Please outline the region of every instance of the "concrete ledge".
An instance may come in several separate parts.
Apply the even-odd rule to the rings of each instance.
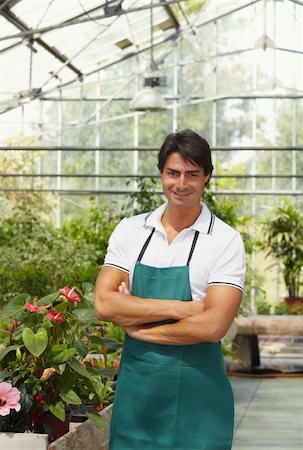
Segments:
[[[254,367],[260,366],[260,356],[258,340],[258,335],[302,336],[303,332],[303,316],[287,315],[253,315],[255,316],[243,317],[237,317],[234,319],[232,331],[232,339],[233,343],[232,348],[235,353],[235,360],[232,361],[230,368],[231,371],[244,370],[249,371]]]
[[[25,433],[21,433],[1,432],[0,435],[0,449],[3,450],[46,450],[48,442],[48,434]]]
[[[66,434],[48,446],[48,450],[108,450],[109,440],[109,427],[111,415],[112,404],[99,413],[106,420],[107,424],[105,428],[96,426],[89,420],[88,420],[73,428]]]
[[[303,335],[303,316],[287,315],[254,315],[256,316],[244,317],[236,317],[234,321],[236,328],[236,333],[239,335],[287,335]]]

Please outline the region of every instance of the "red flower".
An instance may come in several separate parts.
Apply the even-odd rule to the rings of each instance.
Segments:
[[[38,306],[37,299],[38,298],[34,298],[34,304],[32,304],[28,302],[25,303],[25,309],[31,312],[39,312],[49,308],[53,304],[50,304],[42,306]]]
[[[78,295],[74,292],[74,288],[71,288],[67,286],[65,286],[62,291],[61,291],[63,295],[67,300],[71,302],[76,303],[81,301],[80,296]]]
[[[46,314],[46,318],[54,322],[58,322],[61,323],[65,321],[62,317],[59,316],[63,314],[63,312],[58,312],[54,310],[55,311],[51,311]]]
[[[45,402],[43,394],[37,393],[33,395],[34,399],[39,403],[41,404],[45,404]]]

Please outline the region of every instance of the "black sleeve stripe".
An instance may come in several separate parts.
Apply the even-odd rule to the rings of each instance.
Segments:
[[[129,273],[129,270],[126,269],[118,265],[110,263],[104,263],[103,266],[109,266],[117,268],[123,270],[125,272]]]
[[[239,289],[243,292],[244,291],[242,287],[234,283],[226,282],[220,282],[214,281],[207,284],[210,285],[228,285],[233,286]]]

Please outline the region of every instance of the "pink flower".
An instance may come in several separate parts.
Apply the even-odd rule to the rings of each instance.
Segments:
[[[25,309],[31,312],[39,312],[49,308],[53,304],[49,304],[44,306],[38,306],[37,299],[38,298],[34,298],[34,304],[32,304],[28,302],[25,303]]]
[[[44,370],[42,374],[41,378],[46,379],[50,378],[51,376],[55,374],[56,370],[52,367],[44,369]]]
[[[9,414],[11,409],[15,409],[16,412],[20,411],[21,407],[20,403],[18,403],[20,400],[20,392],[17,388],[13,387],[11,383],[3,382],[1,383],[0,384],[0,416],[5,416]]]
[[[61,323],[65,321],[62,317],[59,316],[63,314],[63,312],[58,312],[54,310],[55,311],[51,311],[46,314],[46,318],[54,322],[58,322]]]
[[[69,301],[74,303],[82,301],[81,300],[79,295],[78,295],[74,292],[74,288],[71,288],[67,286],[65,286],[62,291],[61,291],[64,297]]]

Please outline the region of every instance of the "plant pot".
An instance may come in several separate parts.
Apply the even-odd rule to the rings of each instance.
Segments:
[[[71,416],[70,412],[66,414],[66,417],[64,422],[59,419],[51,413],[46,413],[39,416],[38,418],[34,420],[34,433],[44,433],[48,434],[49,438],[49,444],[65,434],[68,433],[70,425]]]
[[[294,304],[295,303],[303,303],[303,297],[285,297],[285,301],[289,306]]]

